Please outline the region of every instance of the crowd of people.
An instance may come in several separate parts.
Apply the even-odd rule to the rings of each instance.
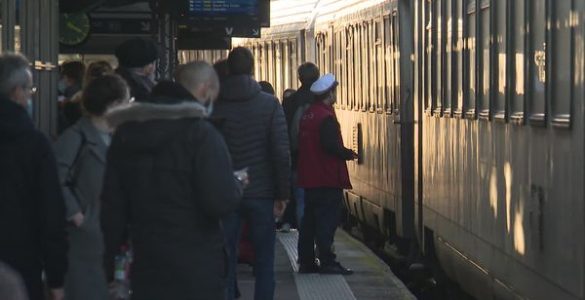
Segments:
[[[112,299],[115,287],[116,258],[123,247],[132,247],[131,299],[233,299],[239,296],[236,267],[243,223],[247,228],[245,234],[254,252],[255,299],[274,299],[276,283],[274,269],[276,217],[283,232],[297,226],[299,232],[298,256],[299,273],[348,274],[353,272],[339,263],[333,250],[333,243],[342,205],[342,190],[351,188],[346,163],[358,155],[344,146],[334,109],[337,82],[332,74],[320,75],[318,67],[306,62],[297,69],[301,86],[298,91],[286,90],[281,104],[269,83],[256,81],[253,76],[254,58],[248,49],[240,47],[232,49],[227,59],[213,65],[199,61],[178,66],[172,80],[155,81],[158,50],[153,41],[131,38],[115,50],[119,66],[115,69],[105,61],[91,63],[87,68],[80,61],[62,64],[61,97],[59,112],[59,138],[53,143],[34,126],[27,109],[35,89],[28,59],[18,54],[0,54],[0,299],[97,299]]]

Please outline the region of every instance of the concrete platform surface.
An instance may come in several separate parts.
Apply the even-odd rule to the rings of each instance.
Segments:
[[[297,273],[298,267],[296,263],[298,232],[293,231],[287,233],[277,232],[275,271],[276,275],[276,284],[275,299],[280,300],[354,300],[403,299],[407,300],[416,299],[404,285],[392,272],[389,267],[365,246],[345,232],[339,228],[336,234],[334,246],[339,260],[343,265],[354,270],[354,274],[348,276],[336,275],[302,274]],[[247,265],[238,265],[238,281],[243,300],[253,300],[254,280],[251,267]]]

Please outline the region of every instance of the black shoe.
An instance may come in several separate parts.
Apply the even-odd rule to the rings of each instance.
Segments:
[[[319,273],[319,267],[315,264],[309,264],[305,265],[301,264],[299,267],[298,273],[308,274],[311,273]]]
[[[350,269],[344,267],[338,262],[334,262],[336,263],[321,266],[319,270],[319,273],[324,274],[333,274],[350,275],[354,273],[354,271]]]

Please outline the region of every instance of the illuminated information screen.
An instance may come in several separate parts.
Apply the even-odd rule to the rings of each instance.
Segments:
[[[258,0],[189,0],[189,15],[204,15],[208,16],[221,15],[258,15]]]

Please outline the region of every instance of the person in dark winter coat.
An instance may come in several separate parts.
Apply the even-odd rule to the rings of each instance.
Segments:
[[[298,131],[301,118],[305,111],[314,101],[315,95],[311,93],[310,88],[315,81],[319,78],[319,68],[313,63],[307,62],[298,67],[298,78],[301,83],[301,87],[293,94],[289,97],[283,99],[283,107],[285,114],[289,131],[291,159],[292,186],[294,205],[296,208],[296,221],[299,228],[302,221],[304,210],[304,189],[296,185],[297,179],[298,143]]]
[[[101,220],[106,246],[105,263],[107,276],[112,280],[115,256],[128,235],[134,250],[134,260],[131,277],[132,300],[186,299],[223,299],[225,292],[225,258],[223,233],[220,224],[220,219],[233,212],[239,204],[241,196],[241,188],[235,180],[228,150],[221,135],[206,119],[219,90],[219,82],[213,68],[205,62],[195,62],[180,67],[176,76],[176,90],[181,90],[184,97],[167,96],[161,95],[150,102],[137,102],[113,110],[107,115],[108,121],[116,129],[108,155],[105,179],[102,195],[102,211]]]
[[[333,106],[336,100],[336,92],[337,82],[332,74],[326,74],[314,83],[310,89],[316,96],[315,102],[305,111],[300,124],[299,139],[298,185],[305,189],[305,210],[299,234],[299,273],[311,273],[318,272],[326,274],[339,274],[348,275],[354,272],[344,267],[337,261],[332,249],[336,229],[339,222],[343,189],[352,189],[350,181],[347,166],[345,161],[357,158],[357,154],[350,149],[344,147],[340,129]],[[319,251],[320,266],[315,265],[315,243]]]
[[[0,259],[22,275],[30,300],[44,299],[44,291],[41,273],[46,273],[46,282],[51,290],[52,299],[62,299],[64,279],[67,268],[67,243],[64,200],[59,184],[55,159],[50,143],[46,137],[34,127],[26,109],[34,90],[32,76],[27,59],[18,54],[2,54],[0,58]]]
[[[65,283],[65,292],[68,300],[97,300],[108,299],[108,289],[103,268],[103,238],[99,222],[100,202],[99,196],[101,191],[106,161],[106,153],[111,140],[110,136],[111,131],[102,115],[108,110],[129,100],[129,90],[125,81],[117,75],[105,75],[94,80],[84,89],[82,97],[82,104],[85,114],[78,122],[64,132],[54,145],[57,158],[60,179],[66,204],[67,218],[72,224],[69,229],[70,244],[69,255],[69,267]]]
[[[132,38],[119,45],[115,50],[115,54],[119,64],[116,73],[123,77],[127,82],[131,91],[131,95],[137,102],[147,101],[150,95],[152,89],[156,83],[155,79],[156,65],[156,61],[159,55],[158,49],[152,40],[139,38]]]
[[[274,272],[275,215],[281,217],[289,197],[290,157],[285,117],[281,106],[275,97],[261,91],[259,85],[251,76],[254,61],[251,53],[247,48],[238,47],[231,51],[228,57],[229,75],[222,83],[220,97],[214,115],[224,136],[233,160],[235,169],[249,168],[250,185],[245,189],[241,207],[223,221],[228,246],[229,264],[227,299],[232,299],[235,294],[234,290],[236,277],[237,248],[240,231],[241,219],[246,219],[250,227],[250,234],[253,244],[256,258],[254,265],[256,279],[255,286],[255,299],[269,300],[273,298],[275,285]]]

